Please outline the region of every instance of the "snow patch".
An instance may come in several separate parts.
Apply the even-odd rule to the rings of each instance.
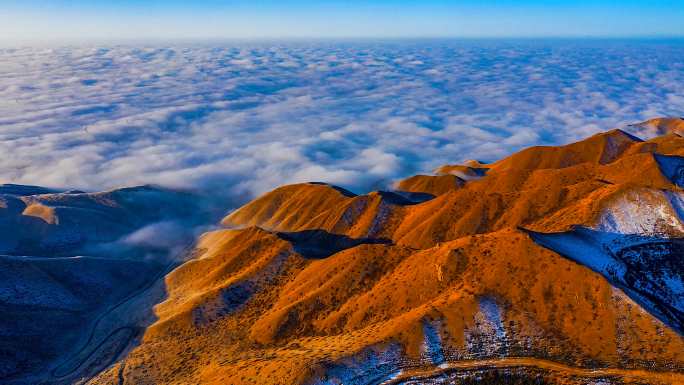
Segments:
[[[681,193],[648,189],[635,189],[627,192],[619,197],[603,210],[593,228],[600,231],[623,234],[664,235],[670,235],[679,236],[684,235],[684,225],[682,221],[682,208],[684,204]]]
[[[614,244],[615,240],[618,239],[616,235],[609,233],[603,233],[585,228],[581,227],[575,227],[572,232],[547,234],[535,233],[529,233],[533,240],[539,244],[580,263],[602,274],[616,279],[624,277],[627,267],[622,263],[612,258],[603,245]]]
[[[367,349],[351,357],[345,359],[338,362],[325,365],[325,373],[311,384],[316,385],[337,385],[341,384],[350,385],[363,385],[379,383],[395,378],[402,373],[399,367],[402,358],[401,349],[398,344],[393,344],[385,349],[379,350],[372,348]]]
[[[387,203],[383,200],[381,200],[378,206],[377,213],[373,219],[368,231],[367,237],[371,238],[377,236],[382,230],[384,225],[391,215],[392,211],[392,207]]]
[[[439,330],[440,326],[438,322],[434,321],[432,322],[425,320],[423,322],[423,330],[424,340],[421,349],[424,357],[430,362],[435,365],[440,365],[445,363],[446,361],[444,356],[442,340]]]
[[[504,328],[502,319],[500,311],[498,306],[492,298],[488,297],[482,297],[479,302],[480,312],[484,315],[485,319],[494,330],[497,337],[502,340],[506,338],[506,333]]]
[[[494,298],[490,297],[481,297],[479,300],[479,311],[474,315],[475,327],[466,331],[466,344],[468,352],[474,357],[488,357],[505,354],[508,344],[507,334],[504,327],[501,311]]]
[[[339,223],[345,228],[351,227],[355,223],[357,219],[363,212],[367,206],[367,199],[358,199],[349,204],[340,218]]]
[[[680,239],[673,239],[633,234],[628,235],[616,233],[609,233],[576,226],[572,231],[563,233],[551,233],[547,234],[528,232],[535,242],[585,266],[601,274],[613,284],[621,289],[641,306],[676,330],[684,330],[684,265],[684,261],[681,257],[684,253],[684,241]]]

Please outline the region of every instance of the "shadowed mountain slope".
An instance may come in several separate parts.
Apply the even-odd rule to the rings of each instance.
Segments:
[[[94,193],[71,191],[63,192],[34,186],[0,185],[0,333],[0,384],[68,384],[81,382],[107,367],[135,344],[144,329],[155,320],[151,307],[164,298],[163,276],[186,256],[180,251],[193,242],[195,226],[206,222],[210,214],[195,194],[144,186]]]
[[[146,226],[167,222],[182,222],[184,226],[190,227],[208,221],[209,214],[194,194],[147,186],[131,187],[96,193],[72,192],[50,192],[46,189],[29,186],[3,185],[0,188],[0,253],[12,255],[71,256],[80,253],[100,253],[89,246],[118,241],[124,237]],[[101,254],[111,255],[111,248]]]
[[[0,256],[0,343],[0,377],[3,383],[11,383],[18,378],[31,378],[17,383],[41,383],[43,376],[49,372],[50,364],[65,358],[64,354],[82,343],[84,331],[91,325],[91,321],[113,304],[123,300],[132,292],[146,285],[147,281],[162,269],[156,262],[86,257],[65,257],[43,258]],[[102,369],[101,365],[89,368],[91,375]],[[124,348],[129,341],[121,341]]]

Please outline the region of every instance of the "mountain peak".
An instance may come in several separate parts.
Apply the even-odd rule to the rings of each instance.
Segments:
[[[628,127],[634,130],[643,131],[650,136],[658,136],[670,134],[675,134],[680,136],[684,136],[684,117],[661,117],[648,120],[637,124],[629,125]]]

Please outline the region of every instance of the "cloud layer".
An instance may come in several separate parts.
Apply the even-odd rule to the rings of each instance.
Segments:
[[[684,114],[684,44],[680,42],[592,42],[550,41],[541,43],[492,41],[454,42],[445,41],[369,42],[262,43],[203,46],[133,47],[128,46],[0,49],[0,181],[91,190],[149,183],[219,192],[238,203],[281,184],[314,180],[335,183],[359,192],[385,186],[396,178],[471,158],[492,161],[529,145],[566,143],[606,129],[658,116]]]

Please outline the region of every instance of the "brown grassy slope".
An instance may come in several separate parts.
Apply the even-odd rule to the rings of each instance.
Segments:
[[[499,171],[510,169],[526,169],[563,168],[587,162],[595,164],[608,164],[620,157],[624,152],[641,140],[621,130],[612,130],[604,133],[600,133],[581,141],[563,146],[537,146],[528,148],[510,156],[491,165],[491,169]]]
[[[459,177],[454,175],[441,175],[435,176],[421,175],[417,175],[403,180],[396,184],[396,189],[402,191],[422,193],[426,193],[437,196],[462,187],[465,183],[465,181]]]
[[[683,140],[677,139],[669,141],[658,138],[648,142],[641,142],[616,129],[581,142],[557,148],[541,147],[523,151],[492,165],[484,178],[467,182],[460,188],[443,193],[435,199],[416,205],[399,205],[385,199],[377,193],[354,197],[344,196],[331,186],[303,184],[282,187],[255,200],[226,217],[223,223],[235,226],[257,226],[280,231],[300,231],[310,229],[321,229],[354,237],[381,236],[409,246],[422,248],[471,234],[489,232],[523,225],[540,231],[562,231],[576,224],[591,224],[599,213],[604,201],[623,190],[636,186],[658,189],[677,189],[661,172],[652,152],[679,154],[684,150]],[[426,179],[440,177],[421,176],[422,184],[427,185]],[[553,214],[562,211],[568,215],[560,217]]]
[[[684,340],[595,273],[534,244],[528,237],[513,229],[471,236],[422,250],[386,245],[361,245],[320,260],[310,260],[288,253],[274,276],[269,265],[279,242],[272,235],[248,228],[239,236],[257,243],[265,251],[245,254],[245,247],[222,247],[221,263],[211,263],[210,256],[182,266],[167,279],[171,298],[157,308],[161,320],[147,331],[144,343],[127,358],[123,373],[130,383],[189,383],[282,384],[297,383],[324,371],[324,362],[337,362],[371,347],[386,347],[397,343],[407,360],[427,362],[423,346],[425,322],[434,322],[442,340],[442,349],[448,360],[506,356],[527,356],[545,358],[578,366],[602,366],[635,368],[684,369]],[[240,283],[255,277],[261,283],[244,305],[233,312],[224,297]],[[494,303],[501,321],[493,320],[485,313],[483,303]],[[198,320],[198,309],[215,317]],[[239,260],[239,266],[226,267],[226,262]],[[199,301],[179,301],[178,296]],[[226,269],[234,273],[224,280]]]
[[[566,230],[574,224],[593,225],[620,200],[637,201],[648,208],[663,204],[660,191],[681,191],[662,173],[653,153],[682,154],[684,143],[674,135],[642,142],[620,131],[611,131],[568,146],[533,148],[492,164],[485,176],[421,204],[410,204],[390,194],[377,192],[358,197],[325,184],[301,184],[282,187],[251,202],[225,218],[223,224],[241,228],[205,234],[198,247],[199,258],[181,266],[166,278],[170,298],[156,308],[160,320],[147,331],[144,342],[121,363],[93,383],[114,382],[120,371],[128,383],[284,384],[305,383],[319,377],[343,375],[334,368],[347,367],[347,373],[374,351],[388,355],[395,368],[440,364],[425,343],[436,332],[440,352],[446,361],[494,357],[538,357],[581,367],[635,368],[646,372],[643,383],[684,383],[684,339],[596,273],[535,244],[516,227],[521,226],[545,232]],[[316,229],[354,238],[388,238],[393,244],[355,246],[321,259],[304,258],[277,231],[297,232]],[[663,376],[654,371],[675,372]]]

